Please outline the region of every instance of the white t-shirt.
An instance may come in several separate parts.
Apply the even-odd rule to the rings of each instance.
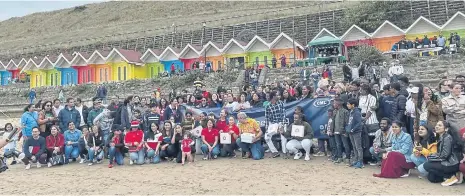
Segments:
[[[11,150],[16,148],[16,142],[18,139],[17,137],[19,136],[17,135],[10,140],[13,140],[9,142],[4,148],[5,149]],[[7,132],[5,131],[2,137],[3,140],[7,139],[10,134],[10,132]]]
[[[79,111],[81,117],[81,121],[79,126],[84,126],[85,124],[85,122],[84,117],[82,112],[83,108],[83,105],[82,105],[79,107],[75,106],[75,109]]]
[[[361,109],[361,113],[368,113],[368,111],[371,111],[371,115],[370,116],[368,120],[367,118],[366,124],[377,124],[378,122],[376,115],[376,111],[372,110],[371,108],[375,106],[376,106],[377,101],[375,97],[373,95],[369,94],[369,95],[360,96],[359,99],[359,108]]]
[[[65,108],[63,107],[65,106],[61,105],[57,108],[56,109],[53,105],[53,110],[54,110],[56,115],[58,116],[60,111]]]

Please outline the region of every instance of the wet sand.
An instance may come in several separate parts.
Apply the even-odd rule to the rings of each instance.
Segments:
[[[344,165],[336,165],[326,160],[326,157],[313,157],[311,161],[275,159],[267,158],[257,161],[249,160],[222,158],[216,160],[202,161],[198,155],[195,163],[184,165],[165,162],[156,165],[148,164],[140,166],[136,165],[128,165],[127,158],[124,166],[114,166],[114,168],[107,168],[107,159],[104,163],[91,166],[86,164],[72,163],[68,165],[49,168],[45,165],[41,168],[36,168],[34,164],[30,170],[24,170],[23,164],[11,166],[9,170],[1,174],[0,191],[2,195],[21,194],[38,194],[57,195],[68,194],[78,195],[151,194],[207,194],[211,195],[246,194],[285,194],[289,195],[328,194],[358,195],[365,194],[379,194],[450,195],[465,195],[465,184],[443,187],[439,184],[433,184],[424,179],[419,179],[417,173],[413,171],[411,177],[399,179],[382,179],[372,177],[372,173],[379,172],[379,168],[374,166],[367,166],[363,169],[350,168]]]

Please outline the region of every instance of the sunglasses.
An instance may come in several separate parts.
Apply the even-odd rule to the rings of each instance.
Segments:
[[[51,106],[50,104],[48,104],[44,106],[48,107],[52,107]]]

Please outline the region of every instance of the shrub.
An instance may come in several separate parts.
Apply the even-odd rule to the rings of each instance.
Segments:
[[[372,46],[365,45],[361,45],[349,51],[350,60],[353,64],[357,64],[357,66],[360,62],[373,64],[376,62],[380,63],[381,62],[386,61],[387,59],[376,47]]]

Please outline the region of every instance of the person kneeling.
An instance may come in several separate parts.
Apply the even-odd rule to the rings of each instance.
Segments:
[[[124,140],[125,140],[125,145],[128,147],[130,159],[130,165],[132,165],[135,161],[137,165],[141,165],[143,164],[145,159],[145,155],[143,147],[144,141],[143,143],[144,136],[144,132],[140,129],[139,128],[139,122],[137,121],[132,121],[131,124],[131,131],[127,133]]]
[[[201,135],[203,143],[201,147],[202,152],[204,155],[204,160],[211,159],[211,158],[216,159],[219,153],[220,153],[219,146],[219,134],[218,130],[213,128],[214,120],[208,118],[207,123],[207,128],[202,129]]]
[[[94,161],[94,157],[96,157],[96,163],[100,163],[104,156],[104,150],[103,152],[104,142],[104,137],[102,133],[96,125],[92,129],[92,133],[89,133],[89,136],[87,141],[88,151],[89,166],[93,165]]]
[[[124,161],[124,159],[123,154],[125,149],[124,146],[124,136],[121,132],[125,129],[122,126],[118,125],[113,125],[112,129],[114,133],[110,133],[108,140],[110,140],[106,143],[108,143],[109,153],[108,151],[109,157],[109,166],[107,167],[111,168],[113,167],[113,163],[115,162],[119,165],[123,165]]]
[[[294,122],[293,124],[289,126],[288,131],[283,134],[287,138],[291,138],[291,139],[286,145],[286,149],[291,153],[295,154],[294,159],[297,160],[301,158],[303,153],[299,151],[302,149],[306,150],[305,151],[305,161],[309,161],[310,159],[310,151],[312,144],[312,139],[314,135],[313,132],[312,127],[306,122],[302,121],[302,115],[300,114],[294,114]],[[289,130],[298,129],[298,127],[302,127],[303,129],[299,136],[298,132],[289,131]]]
[[[63,134],[60,133],[59,128],[58,126],[54,125],[53,125],[50,130],[51,130],[51,135],[47,136],[46,140],[48,167],[55,166],[53,165],[63,164],[64,160],[63,156],[65,140]]]
[[[242,137],[243,134],[252,134],[253,136],[252,140],[249,142],[244,141],[240,138],[239,138],[235,141],[242,150],[242,158],[245,159],[252,157],[254,160],[258,160],[263,159],[264,155],[264,151],[263,147],[261,143],[261,138],[262,134],[263,134],[257,121],[251,118],[248,118],[246,114],[244,112],[240,112],[237,116],[240,123],[238,126],[240,131],[241,137]]]
[[[38,127],[34,127],[33,129],[32,127],[32,138],[30,138],[26,140],[24,145],[23,146],[23,153],[21,153],[19,157],[26,166],[25,169],[30,169],[31,165],[30,163],[37,163],[37,168],[40,168],[42,164],[46,164],[46,162],[47,154],[45,153],[46,147],[46,143],[44,138],[40,136],[40,132]]]
[[[235,151],[234,151],[236,147],[236,141],[239,135],[239,129],[236,125],[236,124],[235,120],[233,116],[230,116],[227,128],[227,129],[228,130],[220,131],[220,137],[222,133],[223,134],[229,134],[231,138],[230,143],[226,144],[222,144],[222,147],[220,151],[220,156],[223,157],[236,157]]]
[[[82,134],[81,131],[76,129],[74,123],[69,121],[68,126],[68,130],[64,132],[65,146],[65,164],[69,164],[69,159],[73,159],[74,162],[79,156],[80,155],[79,142],[80,139]]]

